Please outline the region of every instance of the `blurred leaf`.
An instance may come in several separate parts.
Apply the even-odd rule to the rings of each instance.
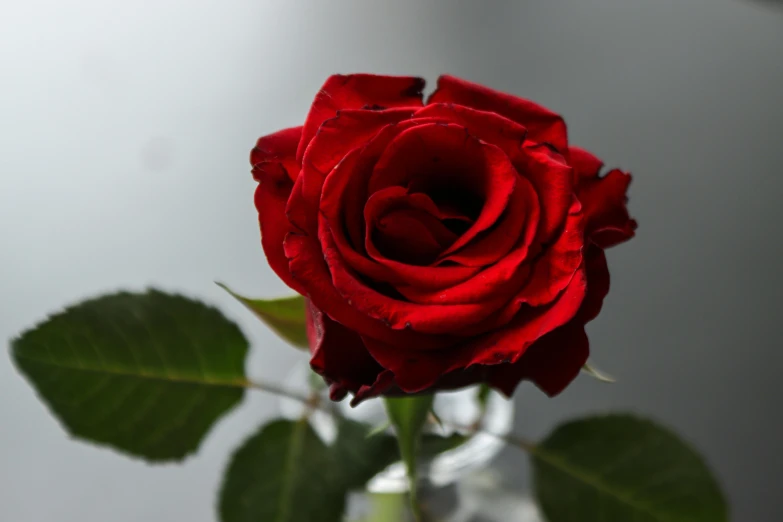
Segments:
[[[361,488],[376,474],[399,458],[396,442],[391,436],[366,439],[367,426],[350,420],[339,419],[338,436],[332,447],[325,445],[306,420],[296,421],[274,420],[245,442],[232,458],[227,470],[220,495],[219,508],[222,522],[274,521],[279,522],[329,522],[341,520],[348,491]]]
[[[234,292],[224,284],[217,282],[218,285],[243,304],[282,338],[294,346],[307,349],[309,345],[306,330],[305,302],[303,297],[298,295],[291,297],[266,300],[246,298]]]
[[[124,452],[151,460],[181,459],[194,452],[215,421],[241,401],[247,383],[244,376],[244,362],[249,345],[239,328],[215,309],[184,297],[150,290],[145,293],[118,293],[87,300],[51,317],[12,342],[12,357],[20,370],[37,390],[54,414],[74,436],[110,446]]]
[[[340,469],[342,483],[346,489],[362,489],[368,481],[378,473],[399,459],[399,451],[395,438],[388,435],[383,436],[367,437],[368,429],[367,425],[340,418],[338,428],[338,436],[333,446],[334,466]]]
[[[411,502],[417,521],[421,518],[416,491],[417,485],[416,463],[420,446],[422,429],[432,408],[434,397],[430,395],[413,395],[415,396],[389,397],[384,399],[389,419],[395,429],[401,457],[406,469],[410,484]]]
[[[700,456],[671,432],[649,421],[626,415],[612,415],[569,422],[559,427],[539,446],[530,448],[533,456],[535,492],[548,522],[636,521],[641,522],[724,522],[728,519],[726,503],[718,485]]]
[[[346,498],[339,487],[338,473],[339,467],[335,466],[329,449],[318,437],[306,419],[298,421],[278,420],[264,426],[260,431],[245,442],[233,455],[226,472],[220,493],[219,506],[220,519],[224,522],[337,522],[341,520]]]
[[[582,368],[582,371],[594,378],[602,382],[609,383],[615,383],[616,381],[614,378],[598,370],[592,366],[588,363],[585,363]]]

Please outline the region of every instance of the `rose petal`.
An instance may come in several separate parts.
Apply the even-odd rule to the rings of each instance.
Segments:
[[[497,146],[506,152],[509,156],[514,157],[516,152],[522,148],[527,136],[527,129],[522,125],[498,113],[478,109],[452,103],[431,103],[413,113],[413,118],[422,118],[426,117],[439,118],[463,126],[473,135],[482,140]]]
[[[631,180],[631,175],[615,169],[611,171],[603,177],[593,179],[583,180],[577,188],[577,196],[582,204],[586,221],[585,235],[602,248],[608,248],[633,237],[637,225],[635,220],[630,219],[626,206],[626,193]]]
[[[406,393],[417,393],[428,389],[435,385],[441,377],[453,371],[468,369],[474,365],[512,364],[521,358],[530,345],[551,331],[568,322],[576,313],[585,294],[585,272],[581,268],[557,301],[546,307],[528,308],[519,314],[506,328],[469,340],[466,344],[454,346],[440,350],[419,350],[414,347],[391,344],[371,338],[364,338],[366,348],[380,365],[393,372],[397,386]]]
[[[443,75],[438,80],[436,90],[427,101],[427,105],[438,103],[454,103],[480,110],[494,112],[521,124],[528,129],[528,135],[529,139],[539,142],[549,143],[559,151],[567,153],[568,149],[566,125],[561,117],[555,113],[531,101],[490,89],[486,87],[447,75]]]
[[[594,178],[598,176],[600,171],[603,166],[603,162],[591,153],[579,147],[571,146],[569,149],[569,164],[573,167],[576,178],[574,184],[578,184],[579,180],[583,178]]]
[[[287,235],[284,242],[284,247],[292,276],[303,286],[314,306],[322,310],[328,310],[329,317],[365,337],[383,339],[395,345],[419,346],[423,349],[446,346],[454,343],[450,336],[437,336],[419,333],[409,329],[403,330],[392,329],[381,321],[362,312],[352,303],[345,300],[337,291],[332,282],[332,278],[317,238],[294,232]]]
[[[384,108],[401,107],[420,107],[422,103],[422,91],[426,82],[421,78],[411,77],[381,76],[366,74],[355,74],[351,75],[334,75],[329,77],[316,95],[303,127],[302,136],[295,158],[301,163],[306,150],[310,141],[324,121],[335,116],[339,110],[379,106]]]
[[[498,262],[514,248],[528,247],[532,241],[538,228],[540,208],[533,188],[525,178],[519,177],[517,181],[505,211],[496,224],[471,242],[450,254],[448,249],[440,257],[437,263],[452,262],[467,266],[487,267]],[[524,257],[519,261],[524,262]]]
[[[437,268],[433,267],[419,267],[384,258],[375,250],[368,256],[365,252],[364,229],[360,235],[361,245],[347,239],[345,231],[357,226],[364,227],[364,218],[361,206],[364,202],[365,191],[362,187],[363,171],[365,164],[373,165],[372,159],[383,149],[374,140],[364,149],[356,149],[348,153],[341,163],[330,173],[323,187],[321,202],[321,211],[327,222],[338,251],[352,269],[379,282],[385,282],[395,285],[410,285],[423,288],[436,289],[447,287],[463,281],[478,272],[478,269],[457,266]],[[419,206],[437,212],[438,210],[425,194],[411,194],[411,201]],[[383,144],[392,138],[388,136],[398,129],[386,128],[376,139]],[[408,193],[403,187],[397,187],[401,194]],[[398,127],[409,126],[414,123],[405,122]]]
[[[603,250],[592,242],[586,249],[584,255],[584,261],[586,269],[587,285],[587,293],[578,314],[576,319],[585,324],[599,315],[603,302],[609,291],[610,283],[610,278],[606,258]]]
[[[332,320],[308,300],[307,314],[309,330],[313,332],[310,341],[311,358],[310,365],[314,371],[325,378],[333,387],[333,394],[345,396],[345,391],[356,392],[363,386],[372,385],[383,370],[369,354],[357,333]]]
[[[270,266],[281,279],[290,287],[300,293],[304,293],[301,285],[291,276],[283,248],[283,240],[289,228],[285,217],[285,208],[293,186],[288,169],[296,165],[292,159],[295,149],[300,128],[285,130],[260,138],[251,155],[251,161],[254,165],[253,174],[259,184],[255,192],[254,202],[258,212],[262,245]]]
[[[411,301],[424,304],[461,304],[487,302],[510,299],[520,288],[528,277],[529,269],[525,267],[525,262],[530,255],[530,247],[536,233],[539,213],[537,200],[530,184],[524,178],[520,178],[517,183],[510,203],[508,219],[517,223],[506,223],[502,221],[498,226],[497,232],[493,231],[483,240],[479,240],[467,247],[476,249],[473,259],[477,261],[491,261],[494,253],[504,253],[470,278],[450,286],[433,289],[425,287],[401,287],[397,289]],[[499,241],[495,242],[494,233],[503,234],[508,232],[516,242],[509,253],[502,252],[506,245]],[[524,230],[513,237],[521,223]],[[485,253],[480,252],[481,247],[486,249]]]
[[[525,127],[499,114],[453,104],[431,103],[415,113],[413,117],[436,117],[445,118],[467,128],[471,134],[500,148],[510,157],[515,167],[532,182],[541,199],[542,216],[540,240],[547,241],[561,226],[570,206],[573,192],[572,170],[565,158],[548,147],[534,142],[525,142],[527,131]],[[582,162],[588,162],[591,155],[581,149],[574,148],[576,152],[576,161],[583,167]]]
[[[514,158],[514,162],[518,169],[532,184],[539,198],[541,209],[541,220],[537,237],[538,242],[548,243],[558,233],[568,214],[573,200],[573,169],[566,164],[564,158],[544,145],[525,147],[525,154],[520,154]]]
[[[297,148],[302,132],[301,126],[281,130],[275,133],[259,138],[255,147],[251,150],[250,159],[251,166],[255,167],[261,163],[278,164],[282,165],[290,179],[294,181],[298,175],[299,171],[299,167],[295,157]]]
[[[387,391],[394,386],[394,374],[387,370],[380,372],[375,381],[369,386],[361,386],[354,396],[350,403],[353,408],[361,402],[369,398],[375,397],[386,394]]]
[[[513,364],[495,366],[489,371],[488,383],[510,397],[521,380],[531,380],[550,397],[561,393],[576,377],[589,357],[589,342],[583,326],[577,322],[571,322],[545,335],[530,346],[520,360]]]
[[[501,300],[495,303],[484,302],[479,304],[435,305],[420,305],[384,295],[355,276],[347,265],[337,249],[326,219],[322,218],[319,237],[324,258],[329,268],[333,284],[342,298],[361,314],[379,320],[394,330],[404,330],[426,334],[447,335],[462,327],[480,321],[489,315],[502,304]]]
[[[411,265],[422,266],[430,264],[457,238],[456,234],[447,228],[436,215],[438,211],[430,199],[423,194],[408,194],[407,189],[400,187],[389,187],[373,194],[368,200],[365,206],[366,235],[365,239],[367,252],[377,261],[382,262],[388,259]]]
[[[327,175],[351,150],[366,147],[369,141],[383,129],[391,125],[409,118],[415,109],[404,109],[374,110],[343,110],[337,115],[323,122],[314,138],[310,141],[303,158],[300,179],[301,187],[295,191],[296,197],[292,198],[288,210],[291,222],[301,231],[309,230],[313,235],[317,234],[317,216],[323,185]],[[362,235],[363,228],[360,223],[358,234]]]
[[[388,146],[376,165],[369,183],[370,194],[391,186],[403,186],[432,196],[434,192],[446,194],[446,198],[457,197],[455,189],[482,199],[480,213],[470,228],[442,254],[447,256],[467,244],[479,234],[492,226],[504,211],[519,176],[505,153],[496,146],[481,141],[466,132],[466,128],[453,124],[426,124],[416,126],[401,132]]]

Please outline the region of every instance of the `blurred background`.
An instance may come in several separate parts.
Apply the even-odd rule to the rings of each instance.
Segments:
[[[608,252],[613,288],[600,317],[589,327],[594,365],[618,378],[611,387],[584,376],[552,401],[530,385],[518,389],[516,431],[532,438],[543,436],[564,418],[609,410],[633,410],[673,427],[705,454],[728,493],[735,521],[772,522],[781,519],[780,485],[783,481],[781,351],[783,139],[783,4],[742,0],[399,1],[294,2],[166,0],[106,1],[3,0],[0,11],[0,337],[8,339],[72,301],[119,288],[142,289],[150,284],[212,301],[243,327],[255,347],[249,365],[252,376],[274,377],[301,359],[211,282],[219,278],[245,294],[270,297],[289,293],[267,266],[259,241],[248,155],[257,136],[302,122],[315,93],[329,73],[368,72],[424,76],[432,89],[438,75],[445,72],[538,101],[564,115],[572,142],[635,174],[629,208],[640,224],[637,239]],[[152,466],[70,439],[4,355],[0,358],[0,520],[9,522],[181,520],[214,521],[214,498],[229,451],[278,408],[276,398],[255,393],[213,430],[199,454],[179,465]],[[496,464],[506,484],[523,492],[529,487],[527,457],[512,448]]]

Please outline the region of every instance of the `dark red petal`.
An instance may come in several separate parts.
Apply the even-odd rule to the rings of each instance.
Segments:
[[[354,394],[354,398],[350,401],[352,407],[367,399],[383,395],[387,391],[394,386],[394,374],[387,370],[385,370],[379,373],[375,381],[369,386],[365,385],[361,386],[359,390]]]
[[[334,395],[344,394],[343,389],[355,393],[362,387],[373,384],[378,376],[383,370],[369,354],[359,336],[353,331],[334,321],[315,307],[308,299],[308,320],[310,325],[309,329],[313,332],[311,340],[311,366],[314,371],[325,378],[333,386]]]
[[[331,318],[362,335],[371,338],[383,339],[396,345],[418,346],[424,349],[446,345],[453,342],[449,337],[423,334],[410,330],[394,330],[381,321],[358,310],[354,303],[347,302],[337,291],[332,282],[332,277],[326,264],[318,239],[310,236],[298,233],[290,233],[285,238],[284,247],[292,276],[303,286],[314,306],[322,310],[328,310]]]
[[[609,274],[603,250],[592,243],[586,249],[584,256],[586,284],[586,294],[577,313],[571,321],[546,335],[534,343],[517,363],[490,368],[488,381],[491,386],[497,388],[510,397],[521,380],[531,380],[541,389],[550,396],[558,395],[577,375],[589,356],[589,342],[583,325],[596,317],[600,311],[603,301],[609,290]]]
[[[323,251],[323,256],[329,268],[333,285],[345,301],[357,312],[380,321],[394,330],[401,330],[424,334],[447,335],[466,325],[470,325],[485,318],[501,305],[502,301],[495,303],[446,305],[421,305],[397,299],[383,294],[368,285],[356,276],[339,253],[326,220],[322,218],[319,237]]]
[[[301,294],[305,293],[303,287],[290,274],[288,261],[284,253],[283,242],[290,226],[285,216],[285,207],[293,185],[282,165],[278,163],[261,163],[256,166],[254,172],[259,182],[255,192],[255,203],[258,213],[261,232],[261,242],[269,264],[276,274],[290,287]]]
[[[460,282],[475,274],[479,269],[455,266],[439,268],[414,266],[384,258],[376,251],[372,251],[369,256],[364,252],[365,242],[364,219],[362,207],[366,205],[365,190],[361,188],[363,176],[363,163],[367,161],[366,156],[374,157],[376,149],[383,150],[378,146],[384,144],[397,129],[387,128],[367,146],[373,151],[356,149],[348,153],[341,163],[330,173],[324,185],[320,204],[322,213],[327,221],[336,246],[340,254],[352,269],[379,282],[433,289],[448,287]],[[410,194],[410,201],[418,207],[434,212],[440,210],[423,194]],[[361,228],[361,233],[353,232],[350,240],[346,236],[345,230],[349,232],[357,226]],[[403,187],[395,187],[404,196],[407,192]],[[402,123],[398,127],[406,127]]]
[[[591,153],[579,147],[571,146],[569,149],[569,164],[573,167],[576,178],[574,183],[578,183],[581,178],[594,178],[598,176],[601,169],[604,165],[602,161]]]
[[[601,248],[592,243],[585,248],[584,259],[586,269],[587,285],[587,293],[576,318],[584,324],[597,317],[602,307],[603,301],[609,291],[610,283],[610,276],[604,252]]]
[[[451,253],[447,250],[439,259],[439,263],[448,261],[460,264],[464,266],[474,266],[487,267],[496,263],[509,254],[512,249],[530,246],[538,227],[540,210],[536,195],[531,185],[525,178],[519,177],[506,209],[495,225],[463,247]],[[486,284],[490,282],[485,279]]]
[[[516,243],[512,250],[485,267],[470,278],[448,287],[433,288],[423,287],[397,288],[400,292],[413,302],[425,304],[458,304],[488,302],[499,300],[506,301],[514,295],[528,278],[529,270],[525,262],[530,256],[530,245],[536,233],[539,213],[537,200],[530,184],[526,179],[519,177],[511,200],[508,218],[513,221],[518,219],[516,212],[521,212],[524,223],[523,230],[515,237]],[[489,248],[499,248],[498,252],[502,252],[503,245],[499,242],[493,242],[495,238],[492,233],[485,238],[489,244],[479,240],[474,243],[477,249],[483,246],[488,249],[484,254],[479,251],[471,253],[479,260],[490,260],[492,252]],[[501,234],[505,231],[516,232],[516,224],[500,222],[499,227]],[[472,249],[473,244],[465,248]]]
[[[250,155],[250,160],[251,166],[255,167],[261,163],[280,164],[286,172],[288,177],[293,181],[296,179],[299,173],[299,167],[296,158],[296,152],[303,128],[300,126],[281,130],[275,133],[259,138]]]
[[[559,237],[541,253],[537,253],[533,261],[525,264],[512,273],[509,279],[500,280],[500,284],[492,290],[495,295],[507,295],[504,306],[484,321],[467,326],[459,331],[459,335],[477,335],[497,329],[509,323],[523,307],[538,307],[553,302],[571,284],[578,273],[582,260],[582,251],[584,244],[581,208],[577,200],[573,202],[569,215]],[[485,271],[496,270],[508,261],[505,258]]]
[[[437,216],[438,210],[430,199],[423,194],[408,194],[407,189],[400,187],[390,187],[374,193],[368,200],[365,206],[366,235],[365,240],[366,250],[376,261],[383,262],[390,259],[411,265],[423,266],[431,263],[449,246],[454,242],[457,236]]]
[[[407,393],[415,393],[431,388],[446,374],[478,365],[512,364],[521,358],[529,346],[546,334],[573,319],[585,294],[585,279],[584,270],[580,269],[557,301],[548,307],[527,308],[518,314],[506,328],[478,337],[465,344],[453,346],[439,350],[421,350],[411,346],[390,344],[376,339],[364,338],[365,346],[380,365],[394,373],[395,381],[401,390]]]
[[[456,188],[473,193],[484,200],[478,216],[472,226],[443,253],[444,257],[464,246],[479,234],[492,226],[504,211],[519,176],[505,153],[496,146],[481,141],[466,132],[465,128],[455,124],[441,124],[436,123],[415,126],[400,133],[389,145],[378,161],[371,177],[369,188],[370,193],[392,186],[409,187],[412,191],[428,193],[444,189],[451,192]]]
[[[578,311],[586,293],[586,276],[584,268],[580,267],[557,298],[550,305],[535,307],[525,305],[504,328],[490,332],[474,341],[470,348],[473,353],[471,360],[473,364],[494,364],[510,362],[516,362],[530,345],[545,334],[570,321]]]
[[[364,107],[418,107],[422,105],[422,93],[425,83],[424,79],[413,77],[379,76],[367,74],[356,74],[352,75],[334,75],[328,78],[315,97],[304,125],[301,140],[297,149],[296,158],[301,163],[307,146],[324,121],[335,116],[338,111],[349,109],[360,109]]]
[[[516,152],[522,147],[527,135],[527,130],[524,126],[497,113],[450,103],[432,103],[415,112],[413,118],[420,118],[428,117],[442,119],[466,127],[470,133],[482,140],[497,146],[506,152],[509,156],[514,157]]]
[[[310,141],[303,159],[301,172],[302,186],[294,192],[296,197],[292,198],[289,210],[291,221],[301,230],[309,230],[314,236],[317,232],[317,214],[323,185],[327,175],[351,150],[364,147],[383,129],[398,122],[408,119],[415,109],[367,110],[343,110],[336,116],[325,121],[318,130],[317,135]],[[364,229],[359,222],[359,235]]]
[[[539,198],[541,209],[541,219],[537,241],[547,243],[558,233],[568,214],[573,200],[574,185],[572,168],[566,164],[563,157],[545,145],[525,147],[525,153],[518,155],[515,159],[515,164],[517,168],[532,184]]]
[[[521,124],[528,129],[528,136],[532,141],[549,143],[564,154],[568,151],[566,126],[562,118],[555,113],[531,101],[490,89],[486,87],[450,76],[444,75],[439,78],[436,91],[428,99],[427,104],[442,103],[453,103],[481,110],[494,112]]]
[[[593,179],[583,180],[577,188],[577,196],[582,204],[586,222],[585,235],[603,249],[627,240],[634,236],[636,222],[630,218],[626,206],[627,197],[626,193],[631,180],[631,175],[615,169],[603,177]]]
[[[551,302],[571,280],[582,263],[583,258],[582,254],[584,243],[584,219],[579,203],[572,199],[572,205],[560,234],[552,244],[546,247],[541,257],[534,263],[532,274],[526,285],[517,295],[515,299],[517,303],[524,303],[531,306],[538,306]]]
[[[545,335],[530,346],[520,360],[513,364],[499,365],[489,369],[488,383],[510,397],[521,380],[531,380],[549,396],[555,396],[564,390],[580,372],[589,355],[589,342],[583,325],[575,320]]]

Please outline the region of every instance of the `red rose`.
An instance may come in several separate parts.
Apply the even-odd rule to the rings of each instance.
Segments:
[[[448,76],[439,78],[437,90],[423,104],[421,78],[358,75],[330,77],[316,96],[304,125],[260,138],[251,155],[263,246],[271,266],[288,285],[309,299],[312,368],[329,382],[334,400],[353,392],[355,401],[382,394],[411,393],[484,382],[510,395],[520,380],[529,378],[550,395],[560,393],[577,374],[589,355],[584,325],[598,314],[610,283],[603,249],[633,237],[636,223],[629,218],[625,205],[630,175],[615,169],[600,177],[601,161],[588,152],[568,145],[564,119],[535,103]]]

